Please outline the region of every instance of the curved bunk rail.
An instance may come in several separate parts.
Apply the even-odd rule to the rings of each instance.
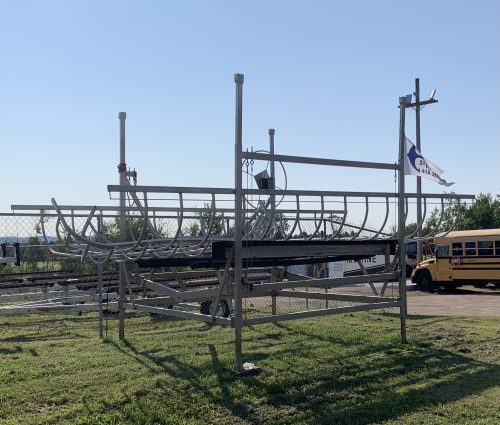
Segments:
[[[358,232],[353,236],[349,239],[352,240],[354,240],[358,238],[362,231],[365,230],[364,227],[366,224],[369,212],[369,207],[368,196],[366,196],[365,199],[365,213],[363,221],[359,228]]]
[[[121,210],[117,207],[64,207],[64,212],[53,198],[51,208],[54,212],[56,236],[66,244],[62,250],[50,246],[43,208],[40,211],[45,247],[54,255],[75,258],[87,258],[96,264],[111,261],[123,262],[144,259],[190,258],[210,255],[213,240],[227,239],[232,230],[228,221],[234,219],[233,208],[218,208],[218,202],[234,202],[234,192],[224,189],[174,188],[175,197],[166,196],[166,201],[175,202],[175,206],[155,207],[157,211],[169,211],[163,218],[176,225],[173,236],[155,238],[150,231],[156,218],[148,208],[155,190],[144,190],[139,187],[131,186],[126,189],[134,194],[129,197],[133,205],[126,208],[126,221],[141,219],[140,230],[131,236],[132,241],[114,242],[108,236],[103,211],[108,211],[106,217],[117,219]],[[348,240],[370,240],[395,237],[384,232],[389,220],[391,208],[390,198],[396,195],[388,193],[334,192],[306,191],[286,191],[287,196],[291,196],[296,208],[283,207],[270,211],[270,195],[284,195],[284,190],[263,191],[268,200],[260,198],[257,210],[244,210],[245,240],[289,240],[298,238],[308,240],[316,239],[328,221],[332,231],[321,235],[326,240],[339,238],[346,226],[355,228]],[[446,198],[458,203],[460,214],[462,209],[459,199],[473,199],[466,195],[442,195],[422,194],[424,218],[429,214],[429,199],[440,199],[441,213],[433,232],[442,225]],[[371,203],[384,198],[385,208],[380,227],[373,229],[367,227],[368,217],[372,216]],[[202,214],[185,202],[186,193],[204,194],[209,195],[210,206],[203,209],[207,214]],[[359,225],[347,223],[348,215],[355,206],[351,205],[350,198],[364,198],[364,212]],[[201,235],[192,237],[184,235],[182,227],[189,217],[202,221]],[[330,202],[343,202],[343,210],[328,210],[325,206]],[[409,199],[418,198],[415,194],[405,195],[405,220],[409,213]],[[77,218],[84,218],[83,225],[76,225]],[[232,196],[219,198],[218,193]],[[219,220],[224,228],[220,234]],[[455,221],[447,232],[457,226]],[[416,231],[424,225],[420,222]],[[306,202],[314,208],[305,207]],[[257,192],[247,191],[245,195]],[[188,202],[197,201],[196,197]],[[85,211],[84,215],[77,211]]]
[[[435,225],[425,236],[424,234],[424,238],[429,238],[433,236],[437,231],[441,224],[444,216],[444,199],[442,196],[441,201],[441,210],[438,222]]]
[[[296,195],[296,212],[295,216],[294,223],[291,229],[284,239],[285,240],[290,240],[295,231],[300,220],[300,199],[299,195]]]
[[[455,217],[448,230],[446,230],[442,236],[443,237],[447,236],[448,234],[449,233],[456,228],[457,223],[460,221],[462,213],[460,206],[460,199],[457,199],[457,213]]]
[[[411,234],[406,236],[405,239],[410,239],[414,237],[422,228],[427,216],[427,198],[423,197],[423,207],[422,218],[420,222],[417,222],[417,224],[416,228]]]
[[[387,197],[385,198],[386,202],[386,210],[384,219],[382,224],[378,231],[373,235],[370,239],[374,240],[375,239],[382,233],[387,223],[389,215],[390,205],[389,201],[389,197]]]
[[[330,240],[336,239],[341,233],[346,221],[348,211],[347,202],[347,196],[343,196],[344,204],[344,213],[342,216],[342,220],[336,232],[331,236]],[[332,230],[333,232],[333,221],[331,221]]]

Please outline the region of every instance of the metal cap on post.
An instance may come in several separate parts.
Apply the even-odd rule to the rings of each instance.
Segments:
[[[234,80],[236,84],[243,84],[244,82],[244,74],[242,74],[236,73],[238,74],[234,74]]]

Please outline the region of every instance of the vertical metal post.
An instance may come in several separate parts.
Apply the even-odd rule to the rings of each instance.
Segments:
[[[384,270],[386,273],[390,272],[391,266],[389,245],[385,245],[384,250],[384,266],[385,264]],[[382,298],[385,294],[385,292],[390,281],[386,280],[383,283],[382,290],[380,291],[380,295]]]
[[[98,325],[99,333],[99,337],[102,338],[103,336],[103,296],[102,289],[103,291],[102,272],[102,264],[98,264],[97,266],[98,282],[98,292],[99,312]]]
[[[270,129],[268,130],[269,136],[269,144],[270,154],[274,156],[274,141],[275,129]],[[272,180],[272,183],[270,189],[275,189],[275,162],[273,158],[271,158],[270,165],[270,176]],[[275,208],[275,196],[273,193],[270,197],[271,207],[271,216],[274,221],[275,217],[274,219]],[[272,222],[271,225],[273,224]]]
[[[421,182],[421,177],[417,175],[416,182],[417,204],[417,262],[420,263],[423,258],[423,245],[422,241],[423,233],[422,212],[422,202],[421,195],[422,191]],[[420,91],[419,78],[415,78],[415,84],[416,114],[416,147],[421,153],[420,125],[420,110],[421,108],[419,104],[420,100]]]
[[[124,324],[125,320],[125,310],[124,306],[125,300],[125,287],[126,279],[125,274],[126,270],[125,267],[119,267],[119,339],[124,341],[125,335],[125,328]],[[120,128],[120,162],[118,166],[119,176],[120,176],[119,181],[120,185],[126,185],[126,172],[125,149],[125,128],[126,112],[119,112]],[[125,211],[126,201],[125,192],[120,192],[120,211],[119,218],[120,242],[124,242],[126,238],[126,230]]]
[[[242,165],[242,102],[244,74],[235,74],[234,78],[236,85],[235,148],[235,218],[234,241],[234,317],[235,339],[235,364],[234,369],[236,373],[243,373],[242,338],[242,243],[243,221],[243,208]]]
[[[274,317],[277,313],[277,299],[276,295],[273,290],[271,294],[271,313]],[[271,283],[273,283],[277,281],[277,269],[276,267],[272,267],[271,272]]]
[[[406,261],[405,238],[405,182],[404,167],[405,145],[405,110],[407,102],[405,97],[399,97],[400,117],[399,140],[398,189],[398,238],[400,275],[399,279],[400,305],[401,337],[401,343],[407,343],[406,332],[406,318],[407,310],[406,287]]]

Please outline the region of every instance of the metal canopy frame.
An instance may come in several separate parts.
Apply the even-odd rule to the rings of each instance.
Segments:
[[[356,311],[364,311],[397,307],[400,315],[402,342],[406,342],[405,224],[410,202],[424,200],[424,212],[432,202],[439,201],[443,216],[445,199],[459,202],[474,199],[472,195],[404,193],[404,132],[406,97],[400,97],[399,159],[397,164],[340,160],[274,154],[275,129],[269,129],[270,152],[248,152],[243,149],[242,135],[244,75],[236,74],[234,78],[236,88],[234,187],[228,188],[141,186],[136,184],[136,173],[128,171],[125,161],[125,113],[120,112],[120,144],[119,185],[108,185],[108,192],[118,196],[119,207],[60,205],[53,199],[51,205],[12,205],[13,210],[41,214],[41,227],[47,247],[53,254],[75,258],[88,258],[100,267],[109,260],[120,264],[119,309],[119,337],[123,340],[125,333],[125,310],[129,309],[234,327],[235,373],[242,374],[249,372],[242,355],[243,327],[252,325]],[[396,193],[380,192],[327,191],[280,189],[275,184],[275,161],[282,163],[375,169],[397,171],[399,185]],[[347,258],[357,261],[372,255],[383,255],[385,259],[385,272],[376,274],[336,278],[316,279],[295,274],[286,269],[286,265],[330,261]],[[278,313],[276,299],[280,297],[348,301],[353,305],[284,313]],[[271,166],[267,189],[243,188],[244,163],[250,160],[268,161]],[[244,317],[242,299],[270,297],[272,301],[272,314],[255,317]],[[171,267],[211,267],[210,271],[176,271],[169,274],[130,274],[128,268],[131,263],[144,267],[166,266]],[[352,285],[369,285],[374,295],[353,295],[324,292],[308,292],[312,288],[333,289]],[[45,223],[49,219],[56,220],[56,231],[66,242],[66,252],[57,252],[49,245]],[[373,201],[386,206],[384,221],[377,230],[366,225]],[[346,217],[353,199],[364,204],[365,213],[361,225],[351,224]],[[121,240],[115,243],[106,236],[104,219],[118,219]],[[397,227],[395,232],[386,232],[391,203],[397,201]],[[161,218],[168,220],[177,227],[172,235],[163,235],[155,222]],[[200,232],[192,236],[184,234],[183,227],[189,220],[198,220]],[[396,298],[384,295],[390,282],[398,282],[399,293]],[[127,236],[127,229],[134,221],[140,223],[138,234]],[[221,305],[227,305],[230,314],[218,314]],[[75,217],[86,217],[84,225],[75,224]],[[193,303],[201,304],[200,313],[192,311]],[[162,200],[170,205],[160,207],[153,204]],[[426,212],[416,230],[421,231]],[[328,207],[333,203],[341,208]],[[345,229],[351,229],[347,238]]]

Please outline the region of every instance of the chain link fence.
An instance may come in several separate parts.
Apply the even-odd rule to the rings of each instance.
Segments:
[[[272,314],[284,314],[302,311],[351,306],[366,303],[360,301],[341,299],[360,296],[374,297],[381,296],[394,300],[399,299],[399,291],[398,284],[394,282],[385,283],[375,283],[371,284],[365,283],[338,287],[328,288],[321,284],[321,279],[336,278],[361,274],[361,271],[356,269],[346,261],[289,266],[288,270],[298,277],[319,279],[319,283],[313,287],[291,288],[286,291],[291,296],[276,296],[274,301],[272,296],[256,297],[248,297],[243,300],[243,314],[245,318],[268,316]],[[267,282],[272,281],[272,276],[267,278]],[[323,299],[331,297],[339,299]]]

